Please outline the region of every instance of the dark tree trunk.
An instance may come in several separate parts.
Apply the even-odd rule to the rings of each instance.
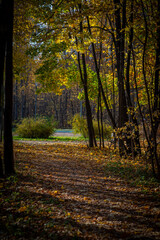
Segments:
[[[83,86],[83,88],[85,96],[85,101],[86,113],[87,123],[89,139],[89,147],[94,147],[94,142],[96,146],[96,144],[94,132],[92,119],[92,115],[91,108],[88,96],[87,78],[87,73],[85,60],[85,56],[86,55],[82,54],[82,62],[83,68],[83,72],[82,74],[81,63],[80,54],[78,51],[78,63],[80,75]]]
[[[126,99],[124,85],[124,48],[125,36],[126,16],[126,0],[123,0],[122,7],[122,18],[121,15],[121,7],[120,0],[114,0],[115,8],[115,13],[116,33],[116,47],[115,45],[116,50],[117,66],[118,80],[119,100],[119,112],[118,125],[119,129],[122,129],[125,125],[128,120],[127,109]],[[125,154],[126,154],[126,148],[124,142],[126,133],[121,130],[119,137],[119,151],[121,156]],[[129,142],[127,141],[128,152],[132,151],[131,150],[131,146]]]
[[[14,173],[14,166],[13,149],[12,128],[12,107],[13,87],[13,71],[12,54],[12,50],[13,22],[13,0],[5,0],[6,4],[6,8],[7,12],[6,11],[7,31],[6,52],[6,56],[5,77],[5,99],[4,120],[4,157],[5,173],[6,175],[10,175]]]
[[[160,120],[159,115],[155,114],[158,112],[160,112],[160,85],[159,81],[160,63],[160,18],[159,20],[160,12],[160,1],[158,1],[158,12],[157,33],[157,40],[156,55],[155,74],[155,80],[154,87],[155,85],[154,94],[154,98],[153,111],[152,109],[153,115],[153,124],[151,132],[151,136],[150,139],[152,140],[153,138],[153,143],[152,150],[157,168],[157,173],[159,180],[160,178],[160,159],[158,158],[157,149],[157,132],[160,122]]]
[[[93,125],[92,118],[92,113],[89,99],[88,95],[88,91],[87,80],[88,80],[87,73],[86,62],[85,58],[85,54],[83,52],[82,55],[82,60],[80,57],[80,52],[78,52],[78,65],[81,79],[83,86],[83,88],[85,96],[85,101],[86,113],[87,123],[89,139],[89,147],[92,147],[97,146]],[[83,24],[81,20],[80,25],[80,33],[83,33]],[[79,10],[81,15],[82,9],[82,8],[81,4],[78,4]],[[78,40],[76,36],[76,44],[78,47]],[[83,40],[81,37],[81,44],[83,44]],[[82,62],[82,68],[81,65],[81,60]],[[83,71],[82,73],[82,69],[83,67]]]
[[[94,131],[93,127],[92,116],[91,108],[88,96],[87,78],[87,72],[85,58],[85,54],[82,54],[82,60],[84,76],[83,81],[83,85],[85,97],[86,114],[88,130],[89,138],[89,147],[93,147],[97,145],[95,139]]]
[[[2,141],[3,135],[2,137],[3,127],[3,118],[4,112],[3,114],[4,102],[4,70],[5,56],[5,52],[6,36],[6,32],[7,28],[5,18],[5,12],[6,8],[5,1],[2,1],[0,5],[0,143],[2,146]],[[3,177],[3,172],[4,174],[3,167],[2,157],[3,155],[3,150],[4,149],[0,148],[0,177]]]
[[[133,38],[133,1],[135,0],[132,0],[131,3],[131,15],[130,20],[131,26],[129,38],[128,55],[127,59],[126,76],[126,84],[127,102],[128,106],[130,110],[131,115],[130,113],[131,121],[132,121],[134,126],[129,128],[128,127],[128,132],[132,132],[135,128],[135,135],[134,139],[133,136],[131,139],[131,134],[128,134],[129,139],[132,141],[132,154],[135,158],[136,155],[141,153],[141,151],[139,139],[140,135],[139,134],[138,123],[135,114],[133,105],[131,100],[130,89],[130,77],[129,73],[130,67],[131,53]]]
[[[0,141],[2,141],[3,122],[4,106],[4,67],[5,51],[5,40],[3,34],[4,34],[2,28],[3,30],[3,27],[1,23],[4,23],[0,21],[0,32],[1,30],[0,35]],[[0,14],[1,16],[1,11]]]

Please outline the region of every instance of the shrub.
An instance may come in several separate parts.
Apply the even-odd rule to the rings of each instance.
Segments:
[[[73,129],[75,133],[79,133],[83,135],[82,136],[86,138],[87,136],[88,138],[88,132],[87,123],[85,119],[78,114],[76,114],[71,121],[72,129]]]
[[[20,124],[17,124],[16,131],[19,137],[28,138],[47,138],[52,134],[55,132],[55,124],[51,121],[48,120],[44,118],[39,118],[36,120],[33,118],[24,118]]]
[[[103,134],[105,139],[110,140],[111,139],[111,135],[113,131],[112,127],[109,125],[105,123],[103,123]],[[94,132],[95,130],[95,135],[98,139],[99,136],[98,123],[98,122],[94,120],[93,122]]]
[[[72,128],[73,129],[75,133],[81,133],[84,138],[88,137],[88,132],[87,123],[86,119],[85,119],[78,114],[76,114],[73,118],[71,122]],[[111,138],[111,134],[113,131],[112,127],[106,124],[103,125],[103,130],[104,138],[108,140],[112,139]],[[95,132],[95,136],[98,137],[99,137],[98,124],[98,122],[94,120],[93,123],[94,130]]]

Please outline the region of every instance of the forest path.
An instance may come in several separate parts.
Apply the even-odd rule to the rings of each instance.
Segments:
[[[160,208],[158,199],[154,200],[151,196],[147,196],[140,192],[140,188],[131,187],[119,178],[112,176],[106,176],[104,169],[104,164],[107,160],[102,152],[88,149],[87,147],[81,144],[74,144],[43,142],[38,143],[30,141],[31,142],[15,142],[14,145],[16,158],[17,160],[16,164],[19,171],[19,181],[15,183],[14,190],[17,194],[15,200],[12,197],[12,204],[9,209],[13,214],[15,223],[14,227],[15,231],[23,232],[23,239],[88,239],[92,240],[97,239],[113,239],[160,239],[160,233],[159,229],[160,225]],[[10,238],[2,238],[5,239],[21,239],[19,238],[12,238],[10,234]]]
[[[57,136],[68,137],[78,137],[82,135],[80,134],[75,134],[73,130],[71,129],[57,129],[53,136]]]

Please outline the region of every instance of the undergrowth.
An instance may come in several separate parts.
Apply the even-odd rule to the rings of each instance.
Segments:
[[[107,175],[111,173],[123,179],[133,186],[136,186],[141,187],[142,191],[148,193],[151,189],[152,187],[154,194],[160,190],[160,181],[153,176],[151,165],[145,162],[140,158],[133,160],[129,158],[123,158],[121,159],[118,155],[118,154],[113,155],[113,157],[110,153],[110,157],[107,160],[105,166],[105,172]]]

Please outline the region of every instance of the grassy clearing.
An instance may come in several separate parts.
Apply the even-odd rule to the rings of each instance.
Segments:
[[[64,136],[55,136],[47,138],[24,138],[17,136],[13,136],[13,140],[17,140],[32,141],[30,140],[35,141],[85,141],[85,138],[80,136],[79,137],[75,136],[72,137],[68,136],[62,137]]]

